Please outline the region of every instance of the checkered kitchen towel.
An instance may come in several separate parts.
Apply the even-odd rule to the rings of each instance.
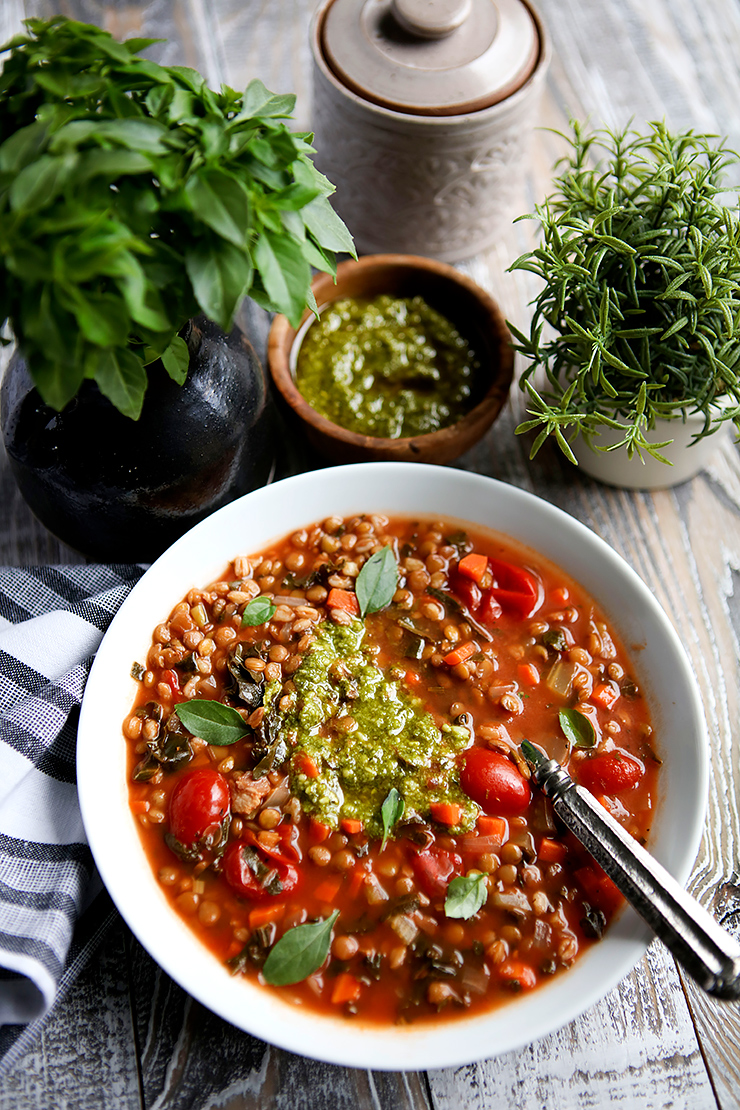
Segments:
[[[38,1022],[81,968],[112,909],[96,875],[84,833],[77,799],[75,764],[76,727],[82,695],[93,656],[116,611],[144,571],[136,566],[73,566],[0,568],[0,1027],[0,1057],[18,1037],[18,1024]]]

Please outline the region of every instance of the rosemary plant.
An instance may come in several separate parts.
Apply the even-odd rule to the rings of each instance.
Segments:
[[[529,337],[511,325],[516,349],[530,360],[519,383],[529,396],[528,419],[517,427],[517,434],[537,430],[530,457],[553,435],[567,458],[576,463],[569,442],[582,433],[596,450],[601,426],[621,429],[623,436],[609,451],[625,445],[629,456],[644,451],[665,462],[659,450],[673,440],[650,444],[645,437],[658,418],[685,419],[688,413],[701,412],[705,420],[696,440],[716,430],[721,421],[733,420],[740,429],[740,229],[736,210],[722,205],[722,172],[739,157],[714,136],[689,132],[671,134],[663,123],[649,123],[646,132],[598,130],[587,133],[573,121],[569,155],[556,164],[555,191],[527,218],[541,221],[541,246],[517,259],[509,269],[531,271],[545,282],[535,301]]]

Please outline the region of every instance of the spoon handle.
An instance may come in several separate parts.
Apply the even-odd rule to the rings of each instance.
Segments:
[[[551,800],[556,814],[588,850],[639,914],[704,990],[723,999],[735,1000],[740,998],[740,945],[676,881],[604,808],[589,791],[574,782],[560,764],[546,757],[528,741],[522,741],[522,752],[533,767],[533,779]]]

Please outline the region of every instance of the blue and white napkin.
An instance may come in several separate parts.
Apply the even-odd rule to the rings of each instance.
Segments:
[[[75,762],[76,732],[80,704],[93,656],[116,611],[143,572],[138,565],[0,568],[0,1027],[38,1022],[81,968],[111,914],[111,904],[98,879],[86,841],[77,798]],[[17,1034],[4,1027],[0,1032],[0,1057]]]

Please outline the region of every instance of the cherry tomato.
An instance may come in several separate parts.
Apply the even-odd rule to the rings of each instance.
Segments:
[[[460,782],[463,789],[486,813],[507,816],[522,814],[530,804],[531,794],[529,783],[510,760],[503,753],[473,746],[464,754],[460,777]]]
[[[201,841],[212,828],[219,826],[230,811],[230,794],[226,778],[217,771],[203,767],[187,773],[178,781],[171,795],[169,806],[169,824],[172,835],[183,845],[192,845]]]
[[[454,876],[462,872],[462,858],[457,854],[437,847],[433,846],[412,855],[411,862],[418,883],[429,898],[439,898],[445,896],[449,883]]]
[[[268,852],[245,841],[232,841],[224,853],[222,867],[224,877],[237,894],[254,901],[259,901],[289,893],[297,886],[299,877],[297,869],[290,863],[283,859],[273,850]]]
[[[615,794],[632,788],[640,781],[644,774],[644,767],[639,761],[619,750],[615,750],[591,757],[580,764],[578,771],[578,779],[581,784],[593,792],[611,794]]]

